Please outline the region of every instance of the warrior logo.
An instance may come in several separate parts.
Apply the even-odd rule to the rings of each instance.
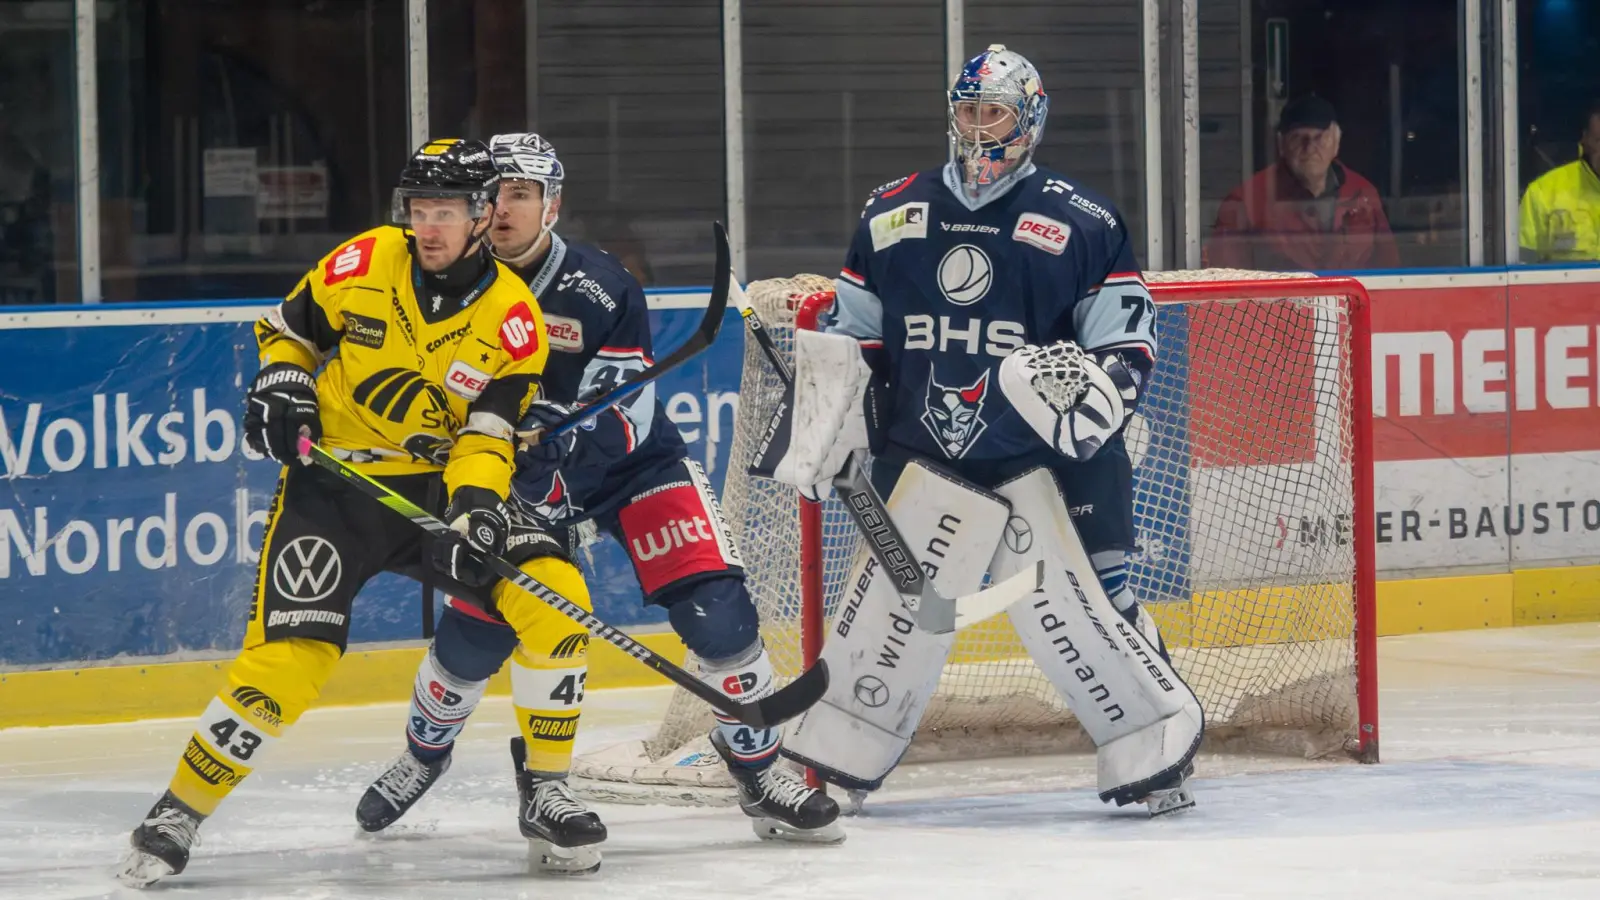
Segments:
[[[551,522],[559,521],[573,517],[583,510],[572,501],[567,485],[559,471],[553,475],[550,489],[546,493],[542,501],[532,505],[532,512],[539,517]]]
[[[987,394],[989,373],[986,369],[975,382],[965,387],[953,388],[939,384],[931,365],[926,397],[926,409],[921,420],[935,438],[948,458],[961,459],[986,429],[987,424],[980,416]]]

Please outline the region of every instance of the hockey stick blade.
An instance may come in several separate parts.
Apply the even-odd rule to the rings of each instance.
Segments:
[[[568,432],[645,387],[649,383],[693,358],[712,345],[720,332],[728,302],[731,284],[735,281],[731,270],[731,253],[726,232],[721,222],[713,222],[717,266],[711,295],[697,331],[665,358],[634,374],[609,391],[584,404],[548,427],[516,432],[517,438],[530,445]]]
[[[977,624],[1002,612],[1019,600],[1042,589],[1045,576],[1045,565],[1043,560],[1038,560],[1033,567],[1023,569],[1001,582],[974,593],[960,596],[955,599],[956,613],[955,629],[959,630]]]
[[[647,667],[696,695],[717,711],[750,727],[761,729],[772,728],[804,712],[821,698],[828,686],[828,669],[821,659],[792,683],[755,703],[739,703],[566,598],[502,558],[485,554],[484,559],[495,574],[509,581]],[[349,485],[370,496],[434,536],[455,534],[445,523],[393,490],[351,467],[303,436],[296,447],[300,456],[329,471]]]

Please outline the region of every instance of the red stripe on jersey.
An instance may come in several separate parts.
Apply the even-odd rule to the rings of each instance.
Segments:
[[[637,444],[636,430],[630,419],[619,407],[613,406],[610,410],[620,419],[626,438],[626,447],[625,454],[633,452]]]
[[[908,188],[917,178],[920,172],[911,174],[906,181],[897,187],[881,195],[881,199],[886,199],[891,198]]]
[[[1109,283],[1115,281],[1132,281],[1144,285],[1144,280],[1141,273],[1136,271],[1129,272],[1111,273],[1106,277],[1105,282]]]
[[[860,275],[847,268],[843,268],[840,273],[842,278],[864,288],[864,278]]]
[[[872,339],[870,340],[859,340],[858,343],[862,348],[871,349],[877,349],[881,348],[885,345],[881,339]]]

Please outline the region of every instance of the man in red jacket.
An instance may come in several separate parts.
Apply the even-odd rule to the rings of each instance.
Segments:
[[[1266,270],[1337,270],[1391,268],[1399,265],[1395,243],[1377,191],[1372,184],[1337,160],[1341,133],[1332,104],[1312,94],[1286,106],[1277,127],[1278,162],[1257,173],[1225,197],[1204,252],[1206,266]]]

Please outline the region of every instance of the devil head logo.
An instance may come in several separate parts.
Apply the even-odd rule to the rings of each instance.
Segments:
[[[572,518],[583,510],[573,502],[567,486],[561,474],[558,470],[553,476],[550,487],[541,501],[531,504],[533,514],[547,521],[557,522]]]
[[[962,458],[987,427],[981,415],[989,384],[989,371],[985,370],[975,382],[965,387],[948,387],[936,381],[936,375],[931,366],[926,397],[926,408],[921,420],[935,438],[948,458],[955,459]]]

